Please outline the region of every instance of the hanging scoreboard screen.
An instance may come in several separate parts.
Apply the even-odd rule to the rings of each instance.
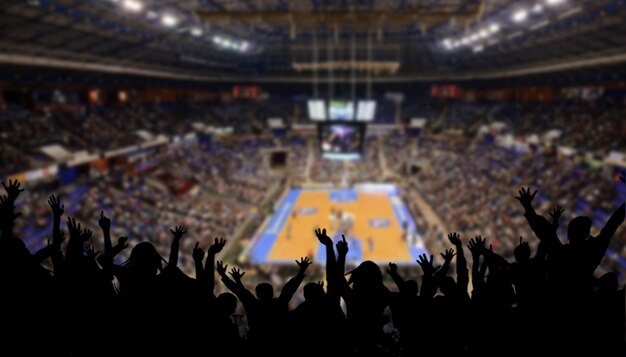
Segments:
[[[317,121],[322,121],[327,120],[326,109],[326,104],[324,100],[315,99],[309,100],[307,104],[308,108],[308,112],[310,120]]]
[[[330,100],[328,107],[328,116],[329,120],[342,121],[349,121],[354,120],[354,102],[350,101],[340,100]]]
[[[356,120],[359,121],[365,121],[367,122],[374,121],[375,117],[376,105],[376,101],[372,100],[361,100],[358,102]]]

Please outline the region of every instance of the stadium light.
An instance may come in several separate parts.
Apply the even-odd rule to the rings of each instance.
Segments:
[[[125,0],[122,4],[123,8],[131,12],[138,12],[142,11],[144,7],[143,3],[137,0]]]
[[[537,4],[533,6],[532,11],[534,13],[541,13],[543,10],[543,6],[541,4]]]
[[[565,0],[546,0],[546,4],[549,6],[553,6],[561,4],[565,2]]]
[[[190,31],[191,35],[197,37],[201,36],[203,34],[203,30],[201,28],[197,27],[193,27]]]
[[[513,13],[512,17],[511,18],[514,22],[519,23],[523,22],[528,18],[528,14],[527,10],[523,9],[520,9]]]
[[[476,53],[482,52],[484,50],[484,46],[483,45],[480,45],[473,47],[473,52]]]
[[[495,33],[499,32],[500,28],[499,24],[495,23],[494,23],[489,26],[489,30],[491,33]]]
[[[249,48],[250,44],[246,41],[243,41],[240,45],[240,49],[242,52],[246,52]]]
[[[161,17],[161,22],[164,26],[169,27],[175,27],[178,23],[178,19],[174,16],[170,14],[163,14]]]
[[[488,37],[490,33],[488,29],[485,28],[485,29],[480,30],[480,32],[478,34],[480,38],[486,38]]]

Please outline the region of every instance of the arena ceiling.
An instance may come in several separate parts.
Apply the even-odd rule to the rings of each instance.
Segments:
[[[450,80],[512,77],[568,70],[587,71],[614,67],[626,61],[626,0],[533,0],[527,1],[511,0],[263,0],[16,0],[0,2],[0,62],[13,65],[46,67],[200,81],[239,79],[264,81],[289,82],[357,80],[390,81]]]

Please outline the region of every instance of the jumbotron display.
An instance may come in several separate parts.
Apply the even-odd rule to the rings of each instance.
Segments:
[[[324,158],[344,160],[349,159],[355,159],[360,157],[363,149],[363,142],[365,129],[365,125],[360,123],[327,122],[318,125],[318,131],[321,153]]]

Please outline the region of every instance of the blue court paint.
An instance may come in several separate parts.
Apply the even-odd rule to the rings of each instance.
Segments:
[[[268,225],[263,233],[259,238],[251,252],[251,258],[253,262],[267,262],[267,257],[286,221],[289,217],[294,206],[299,196],[301,190],[295,189],[289,192],[279,204]]]

